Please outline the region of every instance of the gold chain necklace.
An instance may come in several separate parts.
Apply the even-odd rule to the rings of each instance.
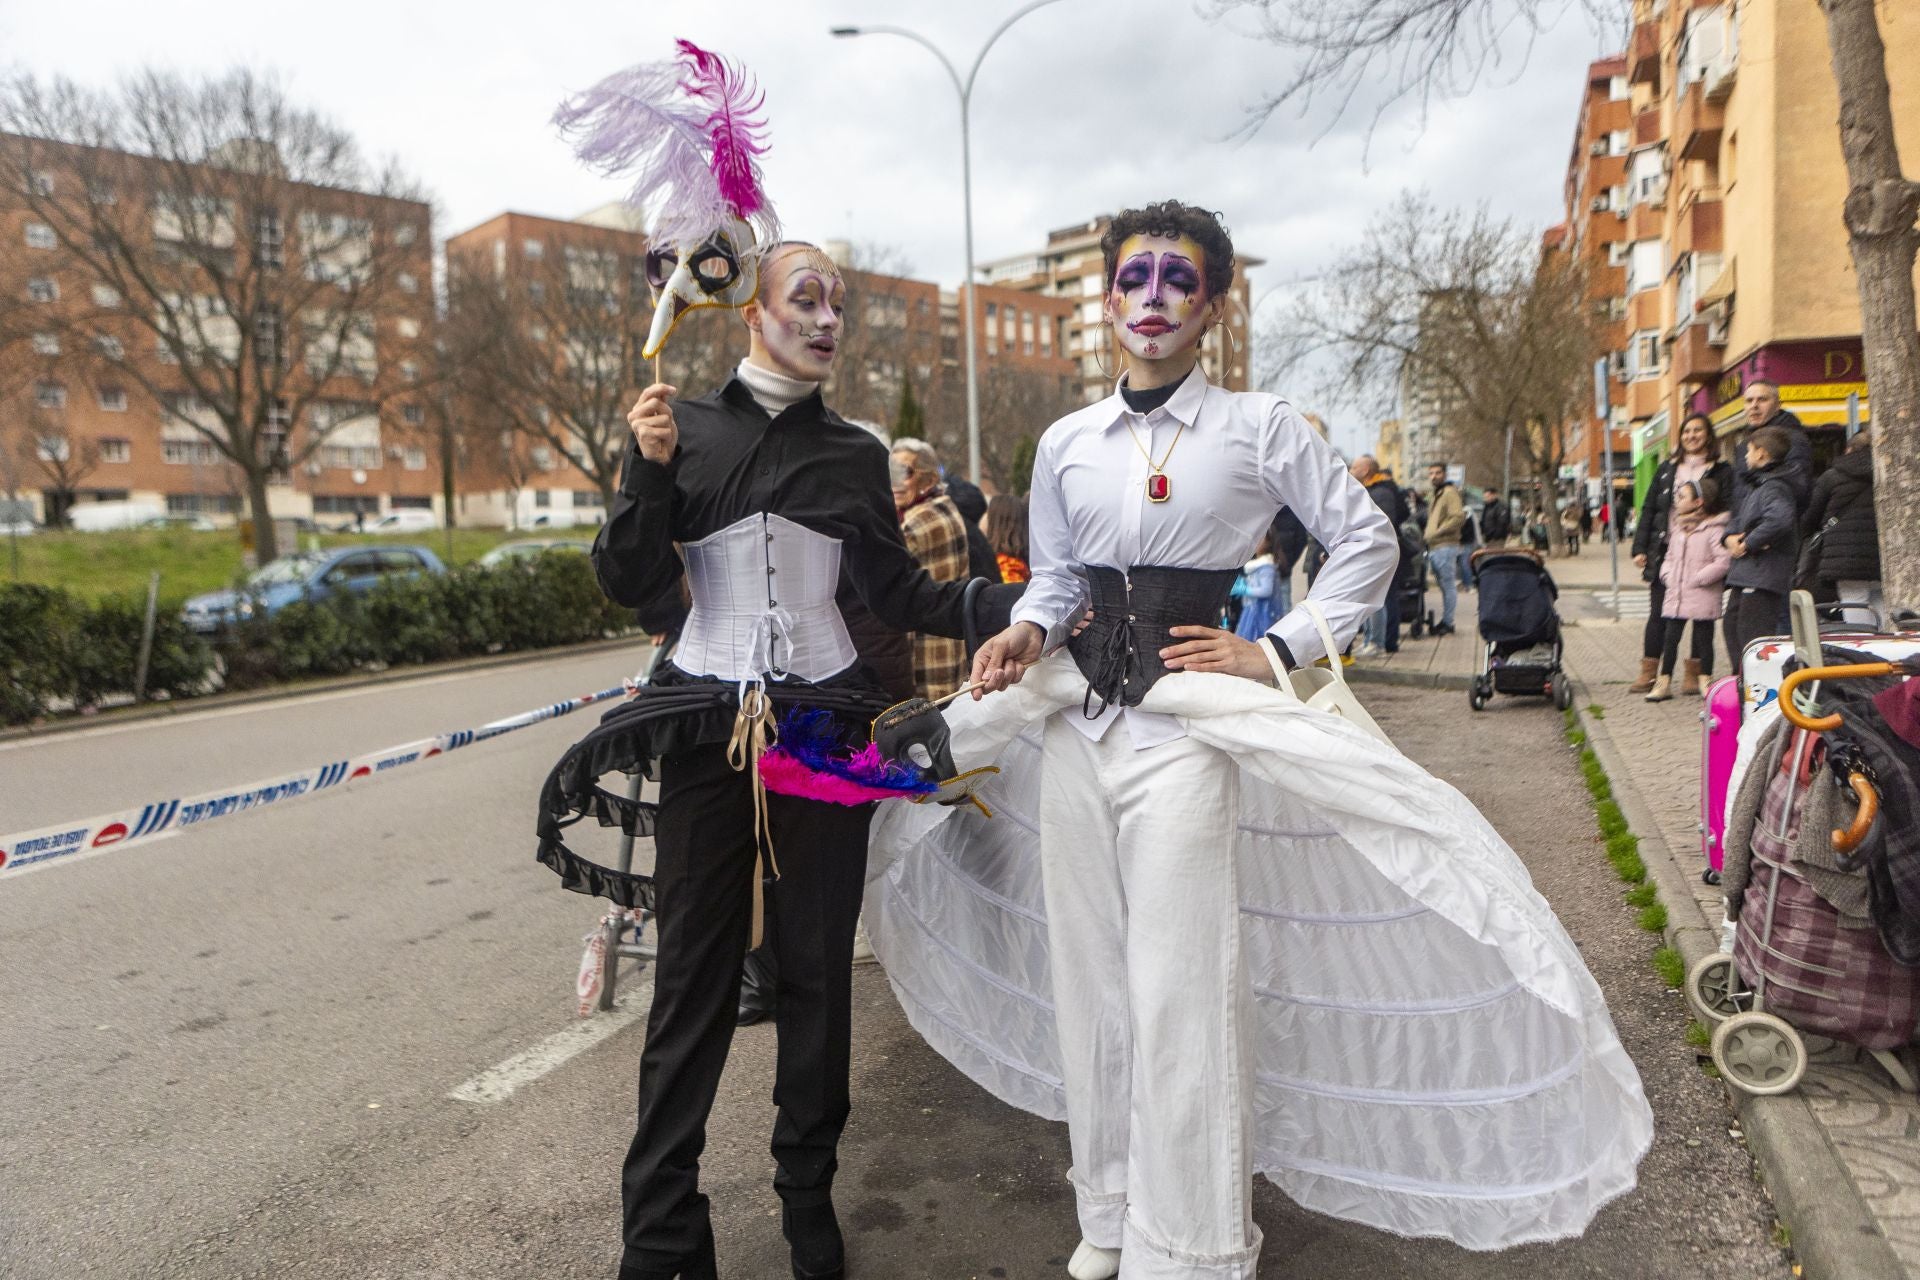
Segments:
[[[1160,463],[1155,463],[1150,452],[1142,442],[1129,421],[1124,423],[1133,441],[1151,470],[1146,482],[1146,495],[1151,503],[1164,503],[1170,499],[1170,478],[1163,472],[1187,425],[1182,422]]]

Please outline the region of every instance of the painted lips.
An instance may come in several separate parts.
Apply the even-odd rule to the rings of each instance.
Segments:
[[[1143,336],[1152,337],[1163,336],[1178,329],[1178,324],[1157,316],[1149,316],[1128,324],[1129,331]]]

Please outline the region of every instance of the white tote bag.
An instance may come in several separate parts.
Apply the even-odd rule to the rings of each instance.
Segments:
[[[1342,659],[1330,627],[1316,602],[1306,599],[1301,606],[1309,615],[1321,637],[1328,660],[1328,666],[1310,665],[1284,673],[1285,684],[1303,702],[1309,706],[1341,717],[1391,747],[1391,741],[1362,705],[1346,680]]]

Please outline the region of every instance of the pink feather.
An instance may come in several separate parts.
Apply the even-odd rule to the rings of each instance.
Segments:
[[[904,792],[868,786],[845,778],[812,770],[795,758],[774,751],[761,756],[759,768],[763,784],[768,792],[836,804],[852,806],[901,797]]]
[[[719,192],[742,220],[766,207],[766,200],[760,184],[756,157],[766,152],[764,98],[754,81],[723,57],[681,39],[676,42],[687,73],[680,85],[689,95],[711,108],[704,125],[711,145],[710,163]]]

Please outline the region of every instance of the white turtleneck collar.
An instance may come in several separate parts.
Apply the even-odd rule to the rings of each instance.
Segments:
[[[737,376],[769,415],[776,416],[792,405],[820,391],[821,383],[794,379],[755,363],[748,359],[742,359],[736,370]]]

